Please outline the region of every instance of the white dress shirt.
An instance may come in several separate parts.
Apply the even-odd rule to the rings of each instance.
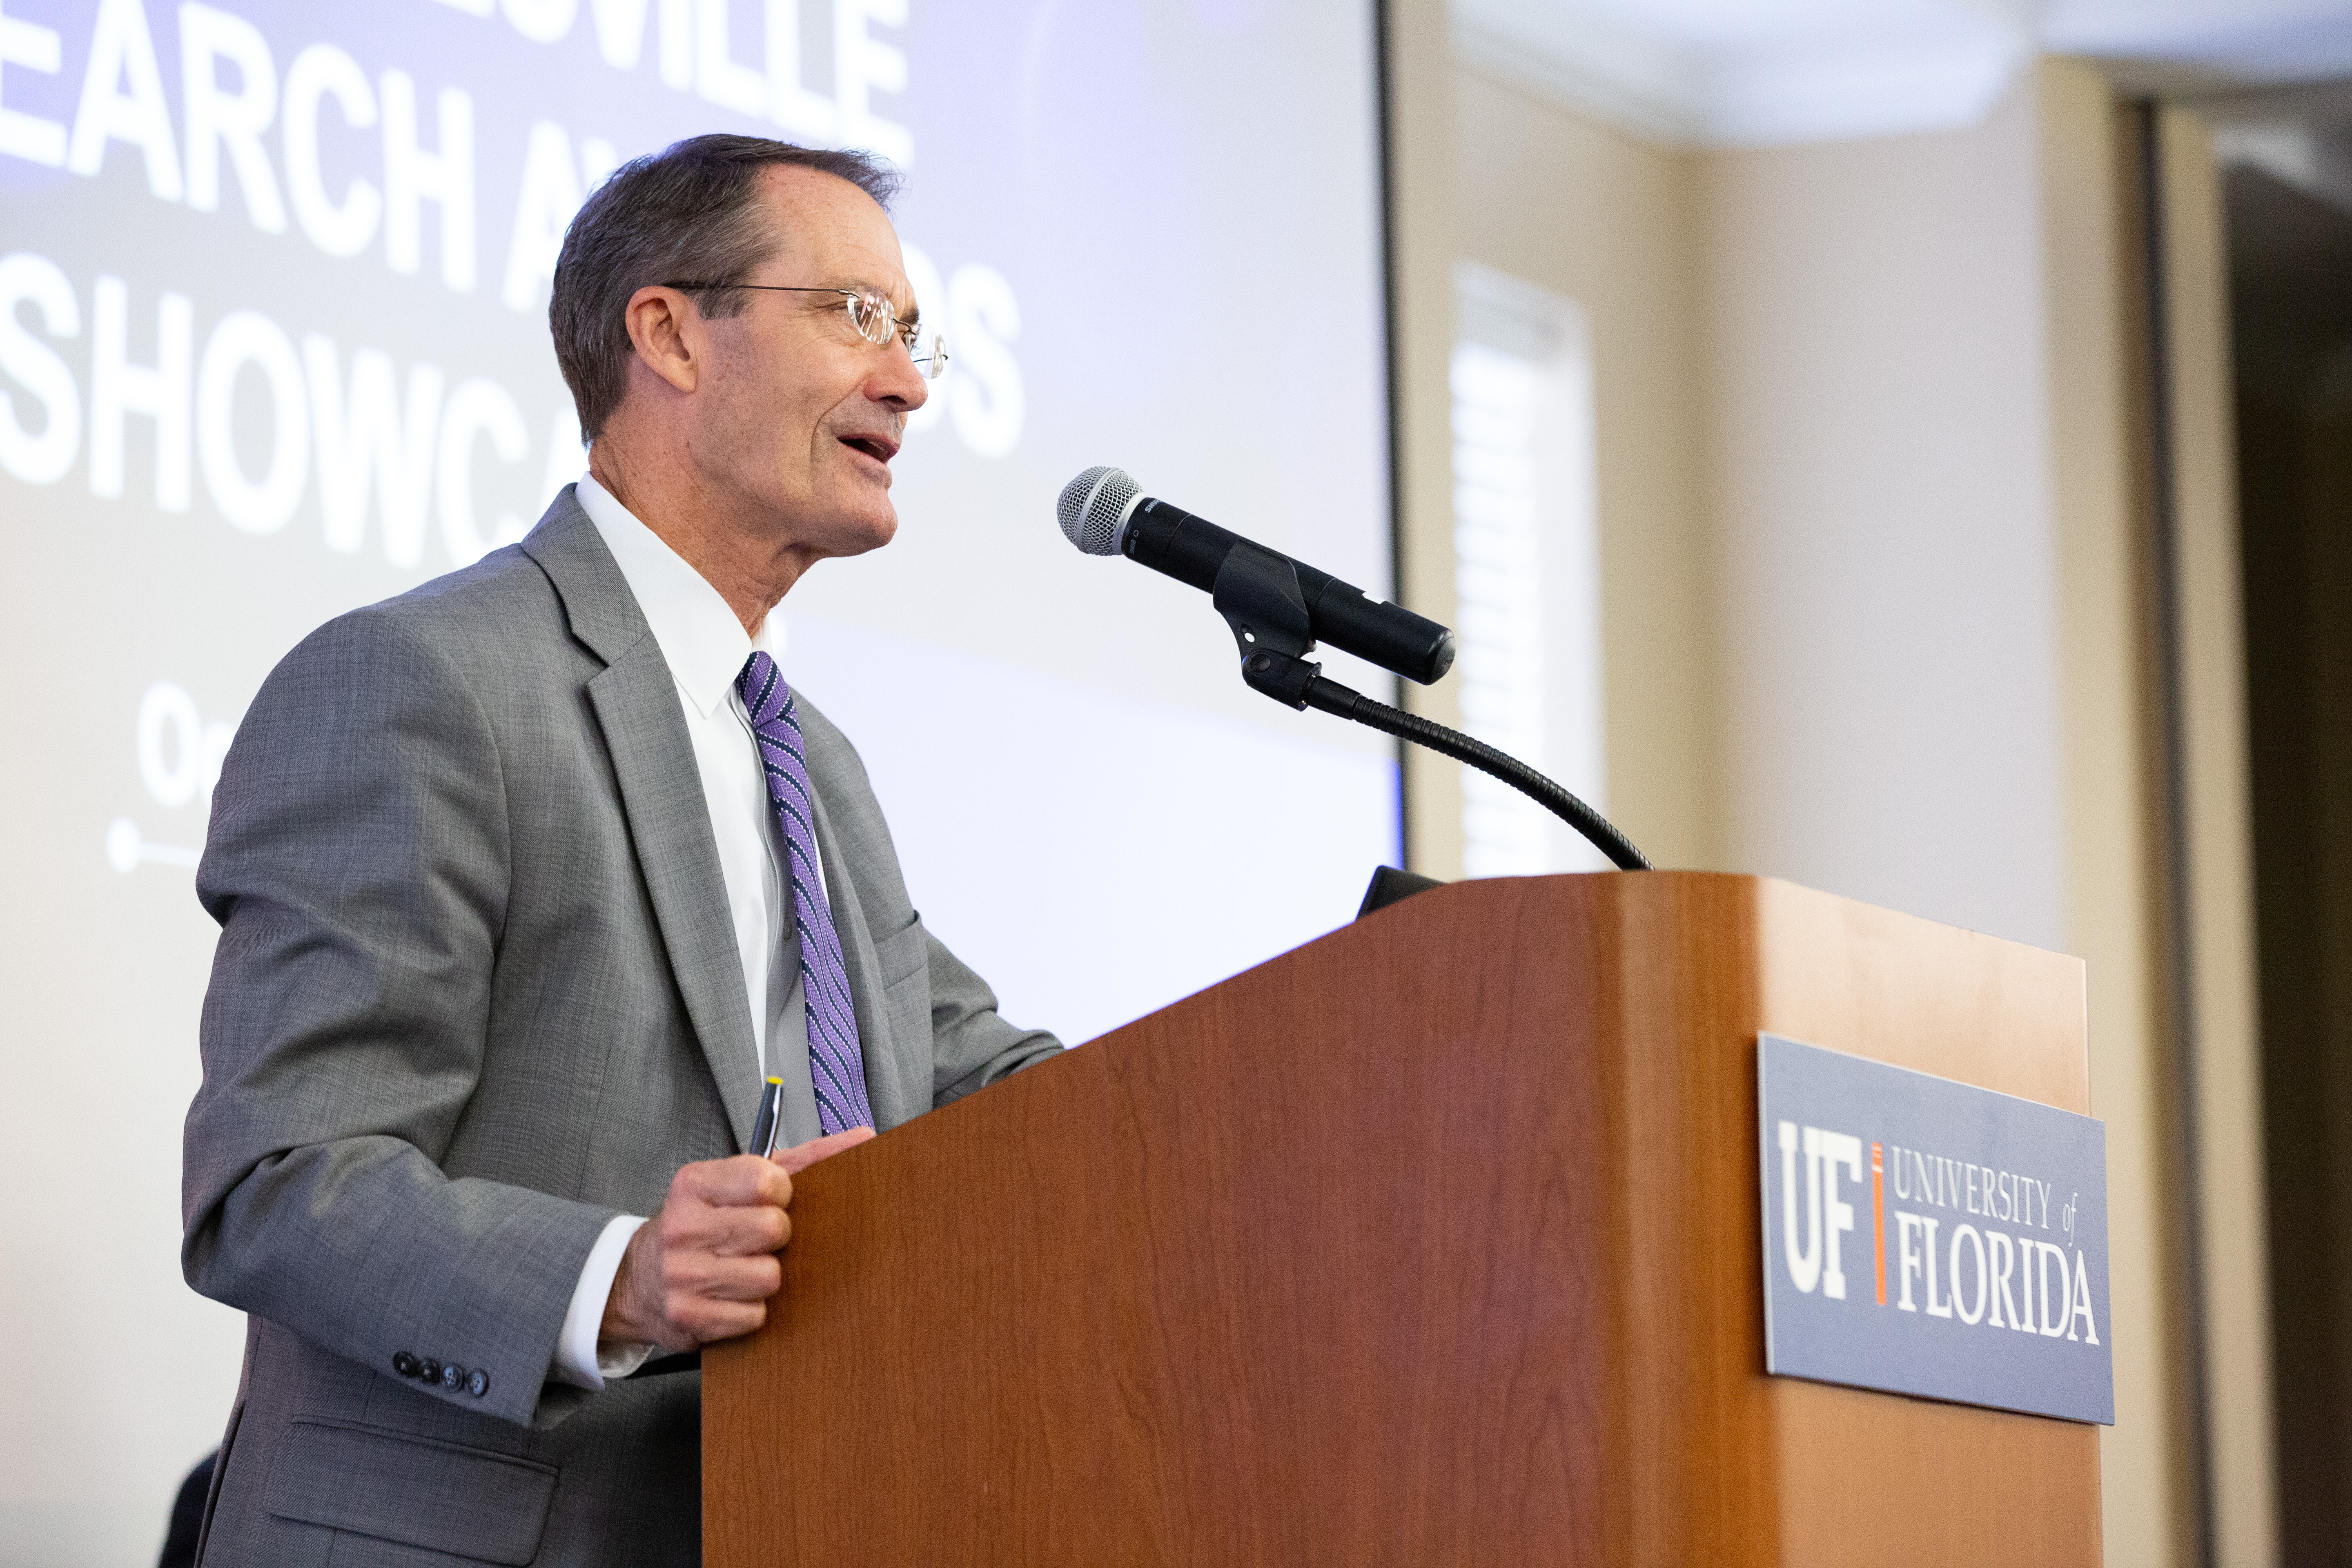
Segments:
[[[782,619],[772,616],[751,637],[714,586],[591,477],[583,473],[574,493],[622,572],[674,676],[711,825],[747,991],[757,1069],[784,1079],[782,1145],[817,1136],[797,934],[788,921],[789,884],[783,840],[768,792],[764,768],[735,682],[755,647],[782,661]],[[593,1390],[643,1364],[653,1346],[598,1344],[598,1331],[625,1247],[645,1218],[621,1215],[608,1224],[586,1260],[559,1340],[554,1371],[567,1382]]]

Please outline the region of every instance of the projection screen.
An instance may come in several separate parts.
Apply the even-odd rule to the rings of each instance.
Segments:
[[[942,324],[955,357],[897,466],[900,536],[876,556],[823,565],[787,598],[788,673],[862,747],[926,921],[998,986],[1007,1016],[1083,1040],[1341,923],[1375,863],[1397,857],[1398,774],[1388,742],[1248,694],[1206,597],[1128,563],[1078,556],[1050,521],[1058,486],[1088,464],[1121,464],[1154,492],[1384,595],[1391,575],[1375,56],[1370,7],[1286,0],[386,0],[381,5],[0,0],[0,649],[5,649],[7,885],[0,929],[6,1067],[5,1334],[18,1350],[0,1458],[0,1563],[149,1563],[177,1479],[217,1440],[238,1372],[241,1321],[187,1291],[177,1271],[179,1124],[198,1078],[195,1028],[215,931],[192,895],[213,780],[243,710],[277,658],[325,618],[414,586],[519,538],[583,459],[544,321],[548,279],[565,222],[615,163],[709,129],[876,149],[908,174],[898,221],[925,317]],[[1332,674],[1379,693],[1387,679],[1336,656]]]

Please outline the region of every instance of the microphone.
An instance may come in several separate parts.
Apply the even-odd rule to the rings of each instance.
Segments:
[[[1095,466],[1079,474],[1060,492],[1056,515],[1062,532],[1082,552],[1095,555],[1120,554],[1202,591],[1219,594],[1219,577],[1237,548],[1254,563],[1293,572],[1310,637],[1418,683],[1430,684],[1449,671],[1456,651],[1450,629],[1390,603],[1379,601],[1351,584],[1255,543],[1169,503],[1142,495],[1133,479],[1118,468]]]

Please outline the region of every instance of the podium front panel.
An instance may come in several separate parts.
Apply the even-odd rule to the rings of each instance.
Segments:
[[[1421,894],[803,1173],[782,1289],[761,1332],[704,1354],[705,1560],[714,1568],[798,1563],[2096,1563],[2099,1555],[2096,1428],[1764,1375],[1754,1057],[1764,1029],[2081,1110],[2088,1100],[2080,962],[1767,881],[1689,873],[1485,880]]]

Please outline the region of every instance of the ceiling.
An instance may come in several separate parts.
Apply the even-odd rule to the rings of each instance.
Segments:
[[[2134,87],[2201,93],[2352,76],[2352,0],[1452,0],[1459,51],[1469,63],[1655,138],[1704,146],[1771,145],[1951,128],[1978,121],[2038,52],[2099,58]]]

